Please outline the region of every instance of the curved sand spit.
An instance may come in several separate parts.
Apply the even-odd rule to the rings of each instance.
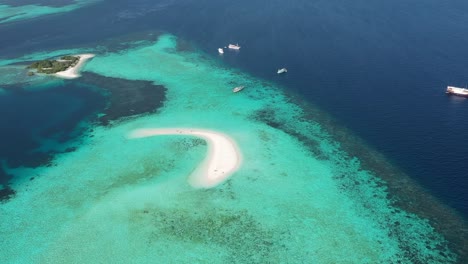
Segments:
[[[208,155],[204,160],[189,177],[188,181],[193,187],[210,188],[220,184],[239,168],[241,161],[241,154],[235,142],[231,138],[224,134],[215,131],[207,130],[184,128],[166,128],[164,129],[138,129],[131,132],[129,136],[132,139],[149,137],[159,135],[190,135],[200,137],[206,140],[208,144]]]
[[[55,73],[55,75],[59,77],[68,79],[72,79],[80,77],[80,76],[79,72],[81,67],[83,66],[86,61],[96,56],[94,55],[96,54],[79,54],[73,56],[79,56],[79,62],[74,66],[67,69],[67,70]]]

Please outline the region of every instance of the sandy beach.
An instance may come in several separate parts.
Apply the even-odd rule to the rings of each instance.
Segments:
[[[129,136],[131,139],[148,137],[160,135],[190,135],[199,137],[205,139],[208,145],[208,155],[192,174],[188,178],[189,183],[194,187],[203,188],[211,188],[221,183],[235,172],[239,168],[241,161],[241,153],[234,140],[226,135],[219,132],[208,130],[184,128],[167,128],[163,129],[138,129],[131,132]]]
[[[91,59],[91,58],[95,57],[95,54],[78,54],[73,56],[79,56],[79,62],[73,67],[68,68],[67,70],[55,73],[56,76],[67,79],[72,79],[80,77],[80,73],[79,73],[81,68],[87,60]]]

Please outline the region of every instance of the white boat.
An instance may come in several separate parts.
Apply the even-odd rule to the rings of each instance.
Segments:
[[[218,48],[219,55],[220,54],[224,54],[224,50],[222,48]]]
[[[464,97],[468,97],[468,89],[464,88],[460,88],[451,86],[447,86],[447,89],[446,94],[450,95],[454,95]]]
[[[236,93],[244,89],[244,86],[240,86],[233,88],[232,92],[233,91],[235,93]]]
[[[288,72],[287,71],[287,69],[285,68],[281,68],[283,69],[278,69],[277,74],[280,74]]]
[[[228,47],[230,49],[238,50],[241,48],[238,44],[234,45],[236,44],[229,44]]]

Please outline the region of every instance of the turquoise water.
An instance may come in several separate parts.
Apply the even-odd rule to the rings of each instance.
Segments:
[[[23,20],[29,19],[46,15],[67,12],[69,12],[82,7],[100,1],[98,0],[78,0],[66,5],[60,6],[34,5],[35,4],[26,5],[12,6],[0,3],[0,24],[8,22]]]
[[[167,88],[166,102],[157,112],[115,122],[110,126],[96,126],[76,151],[58,155],[52,167],[10,169],[10,173],[17,175],[36,175],[35,181],[15,181],[12,186],[17,192],[15,198],[0,205],[2,248],[0,256],[7,263],[172,263],[389,263],[448,263],[457,261],[457,255],[447,247],[447,240],[431,226],[429,220],[396,207],[389,197],[387,183],[362,166],[360,157],[351,157],[322,124],[313,119],[307,118],[303,108],[294,102],[275,84],[225,66],[214,58],[197,51],[181,51],[177,49],[177,37],[163,34],[157,42],[129,49],[99,54],[84,67],[84,71],[117,78],[152,81]],[[164,136],[129,141],[127,136],[135,128],[191,127],[216,130],[227,134],[237,142],[243,154],[243,165],[229,180],[212,189],[194,189],[187,182],[187,177],[205,157],[207,149],[205,141],[189,136]],[[230,90],[237,85],[246,85],[244,91],[235,94]],[[354,182],[354,188],[342,188],[350,181]]]

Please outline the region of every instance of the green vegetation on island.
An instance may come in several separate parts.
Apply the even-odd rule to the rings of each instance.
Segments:
[[[74,66],[78,63],[79,59],[79,56],[64,56],[57,60],[44,60],[35,62],[28,66],[28,69],[36,69],[38,73],[52,74],[55,73],[67,70],[69,68]]]

